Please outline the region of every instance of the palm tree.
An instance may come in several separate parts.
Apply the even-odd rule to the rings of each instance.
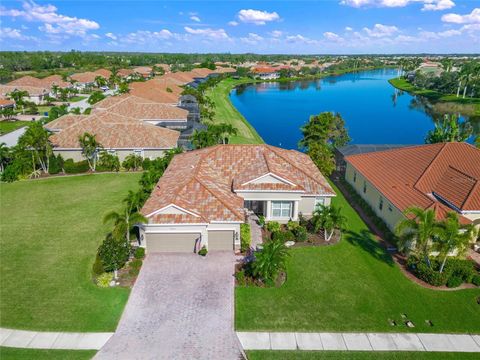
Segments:
[[[128,194],[124,201],[126,203],[127,209],[130,213],[139,212],[143,204],[143,192],[140,190],[136,192],[134,192],[131,190],[129,190]]]
[[[211,125],[208,128],[209,132],[210,131],[217,137],[218,142],[222,141],[222,144],[226,144],[227,141],[228,143],[229,136],[234,136],[238,134],[238,129],[231,125],[232,124],[224,123],[219,123],[221,124]]]
[[[13,90],[9,95],[9,97],[15,101],[16,106],[20,106],[22,109],[22,113],[24,113],[24,106],[25,104],[24,97],[29,97],[29,93],[27,91]]]
[[[337,207],[333,205],[329,206],[321,205],[315,209],[312,219],[312,223],[316,232],[323,228],[324,232],[324,237],[325,241],[330,241],[334,233],[335,229],[341,230],[345,227],[347,220],[345,216],[341,212],[341,208]]]
[[[86,132],[79,137],[79,143],[82,149],[82,155],[84,155],[87,160],[89,166],[92,171],[95,171],[96,167],[96,160],[99,149],[103,146],[96,140],[96,135],[93,135]]]
[[[37,160],[44,173],[48,173],[49,169],[49,160],[52,153],[52,146],[49,140],[50,133],[44,128],[40,122],[31,122],[28,126],[25,132],[19,139],[18,144],[25,149],[31,150],[32,154],[33,171],[36,171],[36,166]]]
[[[439,272],[442,273],[449,253],[457,249],[459,255],[465,251],[476,232],[473,224],[463,225],[460,224],[458,215],[454,211],[447,214],[446,220],[445,220],[440,223],[440,231],[434,242],[434,249],[438,251],[443,258],[443,260]]]
[[[101,76],[96,76],[95,78],[95,82],[97,86],[98,87],[102,87],[107,85],[107,82],[105,78]]]
[[[105,215],[103,220],[104,224],[111,222],[113,222],[114,226],[112,233],[116,239],[126,239],[127,244],[130,244],[130,232],[134,226],[139,223],[145,223],[149,221],[142,215],[138,212],[130,212],[130,210],[127,206],[122,213],[112,211]]]
[[[467,140],[473,133],[473,127],[469,121],[460,121],[460,116],[452,114],[450,115],[446,114],[443,121],[439,121],[435,123],[435,128],[427,133],[425,140],[425,142],[430,144],[434,143],[445,142],[463,142]]]
[[[252,265],[252,271],[254,276],[269,282],[274,281],[280,271],[285,270],[286,266],[286,261],[289,254],[288,250],[283,241],[276,241],[272,240],[264,244],[263,249],[260,251],[255,253],[255,259]]]
[[[399,237],[400,250],[411,248],[413,242],[414,244],[414,250],[423,256],[427,265],[430,267],[429,252],[434,237],[438,235],[440,228],[435,216],[435,211],[432,209],[425,210],[418,207],[409,207],[404,212],[406,219],[400,220],[396,227],[396,232]]]
[[[207,130],[203,130],[201,131],[195,130],[192,135],[191,134],[190,140],[192,144],[195,149],[199,149],[204,148],[210,146],[216,145],[217,141],[217,140],[213,133]]]
[[[5,145],[7,144],[3,142],[1,143],[0,144],[0,173],[3,173],[4,169],[10,158],[11,154],[10,153],[10,149]]]
[[[59,90],[59,86],[55,84],[53,84],[51,88],[51,90],[55,98],[56,98]]]

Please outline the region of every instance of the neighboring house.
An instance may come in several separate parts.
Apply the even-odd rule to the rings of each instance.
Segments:
[[[88,117],[90,115],[82,115],[66,114],[44,125],[43,127],[53,133],[58,133],[63,130]]]
[[[103,69],[104,68],[96,70],[93,72],[97,74],[97,76],[101,76],[106,79],[108,80],[112,74],[111,70]]]
[[[0,98],[0,110],[2,110],[8,108],[14,108],[15,106],[15,102],[12,100],[11,100],[4,98]]]
[[[75,117],[65,119],[62,117],[54,122],[44,125],[50,130],[55,132],[50,138],[53,145],[53,154],[61,154],[64,159],[72,159],[76,161],[84,161],[78,138],[86,132],[95,135],[97,140],[105,150],[118,156],[121,162],[127,156],[133,153],[143,157],[152,159],[163,156],[165,151],[176,148],[180,133],[177,131],[149,124],[134,118],[121,115],[107,111],[103,111],[83,118]]]
[[[280,77],[279,70],[280,69],[268,66],[262,66],[258,67],[254,67],[252,70],[254,77],[263,80],[272,80],[277,79]]]
[[[29,95],[28,97],[25,97],[25,99],[36,104],[40,104],[44,101],[45,97],[49,95],[50,89],[48,88],[40,87],[24,86],[20,85],[16,86],[16,85],[12,86],[8,85],[0,85],[0,97],[9,97],[9,94],[15,91],[15,90],[20,91],[27,91]]]
[[[134,73],[136,73],[143,77],[144,78],[148,78],[152,76],[153,76],[153,71],[151,67],[141,66],[133,69]]]
[[[173,92],[169,92],[164,90],[163,86],[159,85],[154,82],[150,83],[144,82],[134,82],[130,84],[130,89],[129,93],[132,95],[153,101],[153,102],[169,104],[173,105],[177,105],[179,101],[179,95],[175,95]]]
[[[420,65],[416,70],[417,71],[425,75],[431,75],[436,77],[440,75],[444,70],[441,64],[441,63],[433,62],[429,61],[426,61],[421,64]]]
[[[210,250],[232,250],[240,245],[239,233],[241,224],[245,222],[247,213],[252,212],[265,216],[267,221],[278,221],[285,224],[288,220],[298,220],[300,213],[307,216],[311,215],[318,204],[328,205],[335,193],[308,155],[292,150],[287,150],[267,145],[218,145],[213,147],[192,151],[175,156],[140,212],[149,220],[140,226],[140,246],[145,247],[148,252],[193,252],[205,246]]]
[[[135,72],[131,69],[129,69],[123,68],[118,70],[117,75],[123,78],[127,79],[131,78],[129,77]]]
[[[405,218],[403,213],[408,207],[417,206],[426,209],[433,209],[438,220],[444,219],[447,213],[454,211],[458,213],[462,223],[472,223],[480,228],[480,150],[467,143],[437,143],[439,144],[422,145],[349,156],[345,158],[347,164],[345,178],[348,183],[354,187],[358,194],[364,198],[380,218],[393,230],[399,221]]]
[[[335,157],[336,171],[340,172],[341,175],[344,175],[346,170],[346,164],[345,157],[352,155],[363,154],[372,152],[383,151],[413,145],[391,144],[350,144],[337,148],[335,148],[334,153]]]
[[[168,64],[161,63],[159,64],[154,65],[158,68],[162,68],[164,71],[164,73],[169,73],[170,71],[170,65]]]
[[[70,78],[71,79],[75,81],[74,86],[76,88],[79,90],[82,90],[86,88],[95,86],[95,80],[97,76],[103,76],[98,73],[94,72],[84,72],[82,73],[76,73],[71,75]],[[105,78],[108,79],[108,77]]]

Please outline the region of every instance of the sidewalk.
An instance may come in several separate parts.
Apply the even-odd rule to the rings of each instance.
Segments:
[[[109,340],[113,333],[84,333],[62,332],[51,332],[29,331],[0,328],[0,346],[22,348],[47,349],[89,350],[99,350]]]
[[[408,333],[304,333],[236,332],[244,350],[332,350],[355,351],[415,351],[444,352],[480,352],[480,335]]]

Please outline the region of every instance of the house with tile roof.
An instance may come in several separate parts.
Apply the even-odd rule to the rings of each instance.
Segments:
[[[247,212],[254,212],[265,217],[267,221],[278,221],[284,223],[291,219],[296,221],[300,214],[310,216],[318,204],[329,205],[335,193],[308,155],[294,150],[287,150],[263,144],[264,145],[220,145],[176,155],[140,212],[148,219],[148,223],[140,225],[140,246],[145,247],[148,252],[193,252],[205,246],[210,250],[232,250],[240,245],[239,232],[241,223],[245,222]]]
[[[55,155],[60,154],[65,159],[72,159],[76,161],[85,160],[78,140],[80,136],[87,132],[96,136],[97,141],[101,144],[105,151],[117,155],[122,162],[128,155],[133,154],[152,159],[163,156],[166,151],[177,147],[177,143],[180,133],[177,131],[153,125],[135,118],[108,111],[102,111],[87,116],[67,114],[44,126],[54,134],[50,138]]]
[[[41,104],[44,100],[50,93],[50,89],[43,87],[38,87],[23,85],[4,85],[0,84],[0,97],[4,98],[8,98],[11,93],[15,91],[25,91],[28,93],[28,97],[25,97],[25,99],[36,104]]]
[[[390,150],[353,155],[345,157],[346,165],[345,179],[369,204],[379,217],[393,230],[398,222],[404,218],[403,212],[409,207],[416,206],[425,209],[433,209],[438,220],[443,220],[448,212],[457,212],[462,223],[471,223],[480,228],[480,150],[467,143],[453,142],[404,147]]]

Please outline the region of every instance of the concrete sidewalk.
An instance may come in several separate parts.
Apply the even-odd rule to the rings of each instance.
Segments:
[[[408,333],[296,333],[278,332],[274,333],[264,332],[236,332],[244,350],[332,350],[355,351],[411,351],[452,352],[480,352],[480,335]]]
[[[22,348],[47,349],[91,350],[99,350],[109,340],[113,333],[84,333],[62,332],[51,332],[29,331],[0,328],[0,346]]]

